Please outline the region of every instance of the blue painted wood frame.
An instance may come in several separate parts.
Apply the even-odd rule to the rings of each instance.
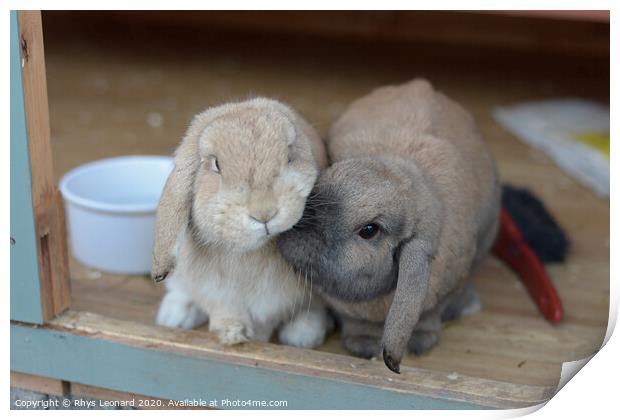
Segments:
[[[287,401],[287,409],[483,409],[487,407],[452,400],[395,392],[361,384],[356,384],[330,379],[216,361],[203,357],[178,354],[150,348],[136,347],[95,337],[76,335],[66,332],[20,325],[11,325],[11,368],[17,371],[154,397],[179,401],[190,400],[218,401],[279,400]]]
[[[11,10],[10,21],[10,181],[10,219],[11,240],[10,263],[10,319],[33,323],[43,323],[43,304],[39,270],[38,253],[32,195],[32,186],[26,113],[23,90],[22,72],[21,41],[18,12]]]

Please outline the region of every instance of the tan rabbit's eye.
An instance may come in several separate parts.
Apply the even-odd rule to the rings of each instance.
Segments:
[[[293,145],[289,145],[288,150],[288,165],[290,165],[294,160],[295,155],[294,154],[294,150],[292,146]]]
[[[221,172],[220,167],[218,161],[216,157],[212,156],[211,159],[211,167],[212,171],[219,174]]]

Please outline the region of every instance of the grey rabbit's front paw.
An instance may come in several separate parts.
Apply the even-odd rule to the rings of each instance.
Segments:
[[[374,357],[378,357],[381,352],[380,340],[375,337],[364,335],[360,335],[356,336],[347,336],[343,338],[342,344],[349,352],[356,356],[361,358],[370,359]]]
[[[440,339],[440,331],[414,331],[408,343],[408,350],[417,356],[419,356],[427,352],[431,349],[436,345],[437,345]]]

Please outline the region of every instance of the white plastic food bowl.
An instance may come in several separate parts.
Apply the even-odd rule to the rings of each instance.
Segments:
[[[65,203],[71,248],[76,259],[82,263],[102,271],[125,274],[143,274],[150,273],[155,226],[155,215],[160,196],[168,176],[173,168],[173,158],[158,156],[127,156],[96,161],[79,167],[65,174],[60,183],[60,187]]]

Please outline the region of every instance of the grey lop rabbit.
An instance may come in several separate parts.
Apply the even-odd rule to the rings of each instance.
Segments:
[[[320,177],[306,205],[304,215],[298,224],[279,238],[278,244],[283,255],[295,268],[311,277],[315,287],[341,321],[343,346],[357,356],[370,358],[382,354],[386,366],[398,374],[401,360],[407,349],[419,355],[439,342],[442,320],[456,318],[479,309],[479,302],[471,281],[472,274],[493,243],[499,225],[500,189],[494,161],[481,136],[471,115],[459,105],[436,90],[425,80],[417,79],[403,85],[382,87],[353,102],[332,127],[328,140],[328,153],[334,163]]]

